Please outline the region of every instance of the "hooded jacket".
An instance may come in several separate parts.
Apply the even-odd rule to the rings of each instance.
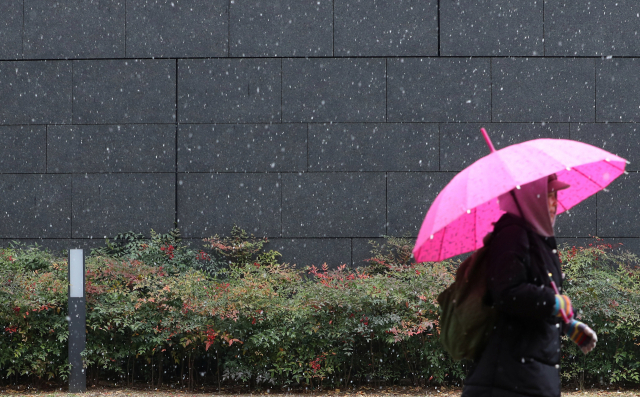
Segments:
[[[556,296],[550,282],[551,277],[561,292],[562,284],[561,269],[551,222],[548,214],[546,184],[546,177],[544,183],[537,181],[521,188],[522,193],[516,192],[516,208],[520,207],[525,218],[513,214],[516,210],[508,204],[502,208],[507,211],[494,226],[494,235],[488,250],[487,286],[490,299],[499,312],[497,322],[486,348],[478,359],[472,363],[463,391],[462,397],[521,397],[543,396],[560,397],[560,355],[561,320],[552,314]],[[547,217],[552,236],[541,235],[538,226],[546,227],[543,215]],[[544,212],[539,210],[544,201]],[[537,219],[526,219],[537,215]]]

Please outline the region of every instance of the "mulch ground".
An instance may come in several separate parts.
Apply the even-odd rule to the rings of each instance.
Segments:
[[[256,396],[301,397],[318,397],[322,396],[341,397],[346,396],[355,397],[410,396],[459,397],[461,393],[461,388],[431,387],[425,388],[403,387],[361,388],[356,390],[344,391],[339,389],[331,390],[286,393],[281,391],[273,391],[269,390],[240,393],[233,390],[223,390],[219,392],[195,391],[191,392],[180,390],[167,389],[159,390],[92,387],[88,389],[86,393],[78,394],[68,393],[64,390],[50,390],[36,391],[29,388],[20,390],[0,387],[0,395],[15,396],[54,397],[65,397],[72,396],[95,397],[103,396],[108,397],[182,397],[190,396],[205,397],[223,397],[240,396],[245,397]],[[604,389],[593,389],[585,391],[573,391],[569,390],[563,391],[562,396],[579,397],[640,397],[640,390]]]

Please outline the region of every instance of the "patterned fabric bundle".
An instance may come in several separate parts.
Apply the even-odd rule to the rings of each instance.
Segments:
[[[553,314],[558,317],[562,317],[560,310],[562,309],[566,315],[567,318],[571,319],[574,315],[571,301],[569,297],[565,295],[560,295],[556,294],[555,297],[556,301]]]
[[[585,346],[591,339],[591,337],[585,333],[585,329],[588,328],[585,324],[581,322],[576,320],[572,320],[568,325],[566,332],[567,336],[576,344],[581,347]]]

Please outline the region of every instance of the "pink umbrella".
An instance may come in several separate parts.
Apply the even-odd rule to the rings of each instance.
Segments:
[[[439,261],[480,248],[484,236],[493,229],[492,222],[496,222],[504,212],[500,210],[497,199],[500,195],[520,186],[556,172],[558,180],[568,183],[572,187],[558,192],[558,214],[571,208],[588,197],[603,189],[625,171],[626,160],[606,151],[584,143],[561,139],[537,139],[514,145],[496,151],[483,127],[482,132],[491,152],[456,175],[435,199],[428,212],[422,225],[413,251],[416,262]]]

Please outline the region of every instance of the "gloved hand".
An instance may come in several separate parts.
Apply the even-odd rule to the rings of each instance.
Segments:
[[[585,354],[589,353],[596,345],[597,340],[597,336],[595,332],[589,327],[585,324],[581,322],[576,320],[572,320],[567,326],[565,330],[567,335],[572,341],[578,345],[583,352]]]
[[[572,305],[571,301],[569,297],[565,295],[561,295],[555,294],[555,303],[553,313],[555,315],[558,317],[562,317],[561,312],[560,314],[560,309],[563,309],[565,314],[568,319],[572,319],[574,314]]]

